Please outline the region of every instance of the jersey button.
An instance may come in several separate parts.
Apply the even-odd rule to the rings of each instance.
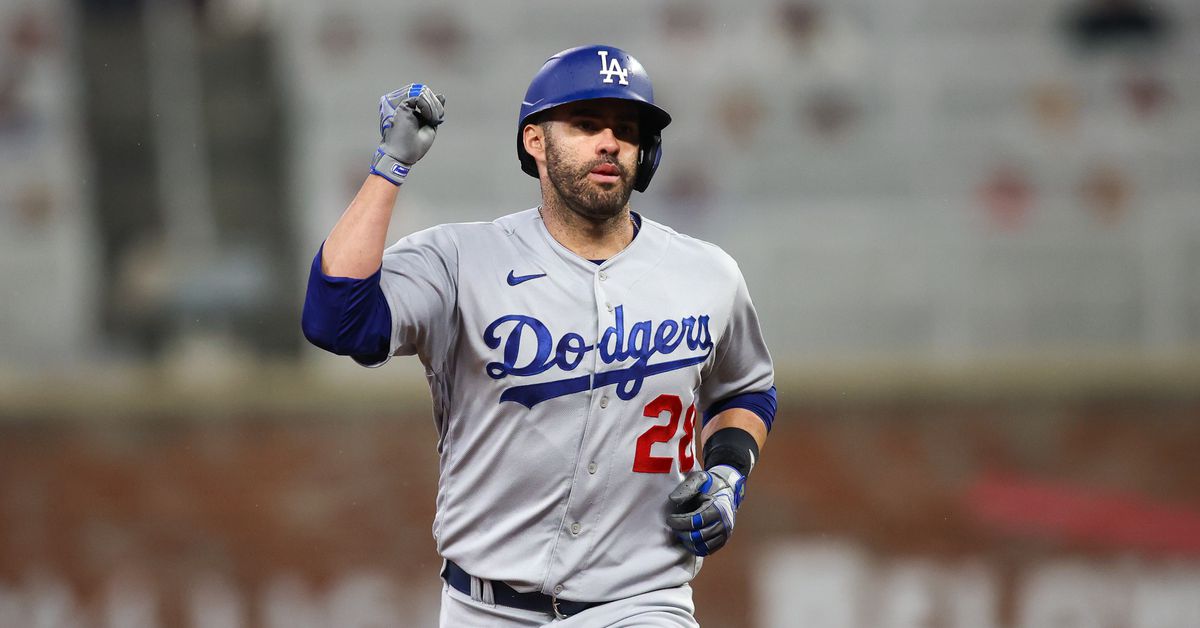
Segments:
[[[603,271],[602,271],[598,273],[598,279],[601,281],[605,281],[608,277],[607,273]]]
[[[606,308],[608,312],[613,312],[614,308],[612,304],[610,303],[606,303]]]
[[[582,527],[580,523],[576,522],[571,525],[570,530],[573,535],[577,535],[581,532]]]
[[[563,585],[556,585],[553,589],[554,594],[556,595],[561,594],[564,589]]]
[[[603,410],[603,408],[607,408],[609,401],[608,397],[603,395],[600,401],[600,406]]]
[[[589,474],[595,474],[597,470],[597,465],[595,462],[591,462],[590,464],[589,462],[587,469]]]

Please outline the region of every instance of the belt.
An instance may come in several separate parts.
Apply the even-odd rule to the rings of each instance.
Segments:
[[[559,620],[599,605],[604,602],[576,602],[564,600],[538,592],[519,592],[501,581],[489,581],[492,588],[494,602],[503,606],[555,615]],[[447,560],[442,575],[446,582],[457,590],[469,596],[472,595],[471,576],[452,561]]]

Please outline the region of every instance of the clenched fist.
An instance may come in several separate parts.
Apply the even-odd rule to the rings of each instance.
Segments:
[[[436,136],[437,128],[444,120],[444,96],[433,92],[428,86],[420,83],[414,83],[383,96],[380,100],[380,126],[381,142],[376,151],[370,173],[380,176],[398,186],[404,182],[411,167],[428,152]]]
[[[698,556],[706,556],[718,550],[725,545],[733,531],[737,510],[744,496],[745,486],[745,477],[731,466],[717,465],[706,471],[696,471],[689,474],[669,496],[672,512],[668,514],[667,522],[686,549]]]

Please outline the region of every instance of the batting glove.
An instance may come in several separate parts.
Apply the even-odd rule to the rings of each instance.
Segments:
[[[415,83],[382,96],[380,100],[380,126],[381,142],[375,153],[370,173],[383,177],[397,186],[404,182],[411,167],[428,152],[435,138],[437,128],[444,120],[444,96],[435,93],[426,85]]]
[[[688,550],[698,556],[707,556],[724,546],[733,531],[737,510],[744,497],[745,477],[730,465],[717,465],[706,471],[696,471],[689,474],[668,498],[674,510],[667,518],[667,523]]]

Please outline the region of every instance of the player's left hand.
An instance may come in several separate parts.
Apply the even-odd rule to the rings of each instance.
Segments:
[[[735,522],[736,512],[744,496],[745,477],[730,465],[718,465],[706,471],[695,471],[689,474],[668,497],[673,511],[667,516],[667,522],[687,549],[697,556],[706,556],[723,547],[732,533]]]

